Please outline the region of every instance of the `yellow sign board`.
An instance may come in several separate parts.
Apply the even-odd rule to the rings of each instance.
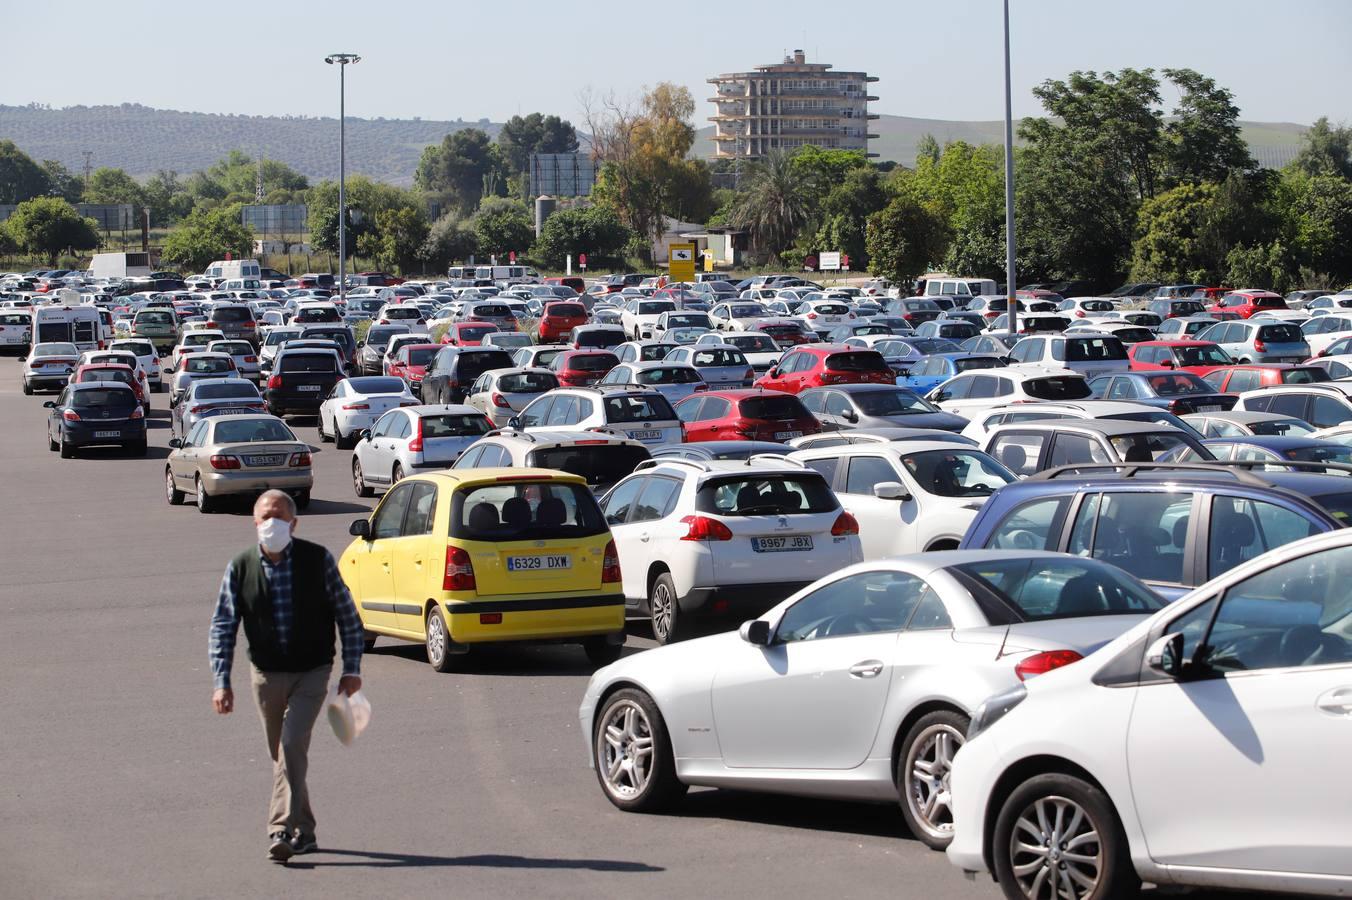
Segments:
[[[703,272],[710,273],[714,271],[714,257],[711,250],[706,249],[703,253],[703,259],[704,263]]]
[[[692,243],[674,243],[669,246],[669,276],[672,281],[687,282],[693,282],[695,277],[695,264],[696,246]]]

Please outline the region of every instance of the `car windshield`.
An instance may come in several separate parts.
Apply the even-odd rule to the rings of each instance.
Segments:
[[[1174,348],[1174,353],[1179,365],[1184,366],[1225,366],[1233,364],[1231,358],[1218,345],[1210,344],[1199,346],[1183,346]]]
[[[830,512],[839,508],[839,502],[821,475],[792,473],[781,475],[736,476],[709,480],[700,486],[696,498],[696,510],[726,516],[780,515]]]
[[[406,327],[391,328],[387,326],[383,327],[371,327],[367,333],[366,340],[367,346],[385,348],[395,334],[408,334],[410,330]]]
[[[253,317],[252,312],[246,307],[217,307],[211,311],[211,318],[215,321],[236,323],[240,322],[251,321]]]
[[[195,400],[245,399],[256,399],[260,397],[256,388],[250,383],[197,383],[192,395]]]
[[[686,313],[678,315],[669,315],[666,321],[666,327],[670,329],[681,328],[700,328],[709,329],[713,327],[708,315],[701,313]]]
[[[184,371],[195,374],[216,374],[230,371],[234,369],[232,360],[194,355],[185,357]]]
[[[946,569],[976,594],[988,592],[1016,611],[1022,622],[1106,615],[1145,615],[1162,608],[1165,601],[1124,573],[1112,566],[1083,559],[1034,557],[1030,559],[1004,558],[955,565]]]
[[[485,435],[491,429],[490,422],[480,413],[464,414],[446,414],[422,415],[420,419],[422,428],[421,434],[424,439],[471,436]]]
[[[214,443],[219,444],[288,441],[297,441],[296,437],[283,422],[273,419],[261,419],[233,420],[227,417],[215,423]]]
[[[644,301],[637,304],[637,314],[642,315],[658,315],[664,312],[668,312],[675,311],[677,307],[674,302],[668,301]]]
[[[884,416],[929,413],[939,411],[935,407],[913,392],[903,389],[858,392],[851,395],[855,403],[864,415],[875,416]]]
[[[724,342],[736,347],[744,353],[759,352],[777,352],[777,347],[771,339],[764,335],[729,335],[724,338]]]
[[[673,344],[658,344],[656,345],[644,345],[639,348],[638,360],[646,362],[651,361],[659,361],[665,358],[668,353],[679,345]]]
[[[439,350],[435,347],[418,347],[408,350],[408,364],[415,366],[427,366]]]
[[[558,387],[558,380],[553,374],[542,372],[509,373],[498,379],[497,390],[508,393],[541,393]]]
[[[730,366],[745,366],[746,362],[739,351],[723,349],[710,349],[708,350],[699,350],[694,353],[691,361],[694,366],[701,367]]]
[[[926,492],[940,496],[953,497],[986,497],[1003,485],[1017,480],[1016,476],[993,458],[980,451],[950,450],[932,450],[902,455],[901,459],[907,470]]]
[[[119,368],[115,369],[88,369],[81,374],[80,382],[119,382],[129,384],[133,383],[133,377],[130,369]]]
[[[658,420],[675,420],[677,417],[668,400],[660,394],[646,394],[637,396],[632,395],[626,396],[607,397],[604,402],[605,419],[608,424],[644,422]]]
[[[1214,392],[1214,388],[1200,377],[1190,373],[1178,372],[1165,375],[1153,375],[1146,378],[1147,382],[1156,395],[1165,396],[1188,394],[1208,394]]]
[[[169,325],[176,325],[175,315],[171,312],[165,311],[142,311],[136,315],[135,320],[136,324]]]
[[[1281,325],[1265,325],[1258,328],[1257,339],[1267,342],[1280,343],[1299,343],[1305,340],[1304,334],[1295,325],[1283,324]]]
[[[578,332],[575,342],[581,348],[608,348],[617,346],[625,340],[624,332],[619,329],[597,329]]]
[[[402,394],[406,386],[402,379],[393,377],[359,377],[350,379],[347,383],[350,392],[361,395],[382,394]]]
[[[155,356],[155,351],[154,346],[148,342],[119,342],[113,345],[113,349],[125,350],[133,353],[138,356]]]
[[[1302,437],[1312,433],[1315,429],[1303,421],[1295,419],[1256,422],[1249,425],[1249,429],[1254,435],[1267,436],[1279,436]]]
[[[1065,376],[1059,377],[1033,379],[1023,382],[1023,391],[1030,396],[1039,400],[1058,401],[1088,399],[1093,393],[1085,379]]]
[[[535,450],[529,455],[527,464],[536,467],[559,470],[583,477],[590,486],[610,484],[632,471],[639,463],[651,458],[645,447],[626,444],[612,444],[602,441],[592,444],[585,441],[580,444]]]
[[[1331,380],[1331,376],[1326,369],[1319,367],[1310,367],[1306,368],[1295,368],[1284,370],[1280,373],[1282,384],[1300,384],[1317,383]]]
[[[1184,454],[1190,450],[1196,452],[1197,447],[1182,434],[1159,432],[1154,433],[1143,433],[1111,437],[1110,441],[1120,459],[1125,462],[1154,462],[1175,449]]]
[[[685,366],[665,366],[639,370],[635,374],[636,383],[648,385],[661,385],[688,384],[702,381],[698,372],[692,368]]]
[[[268,332],[264,342],[264,346],[274,346],[279,345],[288,341],[298,339],[300,335],[300,331],[290,330],[274,330]]]
[[[504,369],[512,367],[511,357],[506,351],[498,350],[460,353],[456,365],[456,369],[460,378],[468,383],[484,372],[493,369]]]
[[[763,314],[764,310],[762,306],[751,304],[729,306],[728,316],[733,318],[752,317]]]
[[[605,533],[607,527],[593,494],[584,485],[544,481],[485,485],[457,493],[453,505],[450,532],[452,537],[475,541],[498,542],[578,538]],[[575,562],[564,548],[536,547],[507,557],[506,566],[514,566],[513,560],[520,562],[523,569],[531,566],[543,556],[566,560],[565,566],[573,568]]]
[[[561,349],[552,349],[535,351],[533,355],[529,357],[531,364],[537,367],[544,367],[549,366],[552,362],[560,353],[565,352]]]
[[[989,357],[970,357],[955,359],[954,363],[957,373],[964,372],[975,369],[989,369],[1001,367],[1003,363],[1000,359]]]
[[[904,343],[911,346],[922,355],[928,355],[938,353],[944,353],[961,352],[959,344],[949,340],[936,338],[928,339],[920,338],[918,339],[910,339]]]
[[[881,354],[876,351],[859,351],[846,353],[837,353],[827,356],[825,362],[825,369],[833,371],[860,372],[885,372],[890,375],[891,371],[887,366]]]
[[[571,317],[581,317],[586,315],[585,307],[581,304],[577,303],[550,303],[546,310],[546,314],[550,316]]]
[[[740,415],[748,418],[785,420],[789,419],[806,418],[809,414],[798,398],[790,395],[782,396],[757,396],[742,400],[740,404]]]
[[[618,358],[612,354],[606,353],[592,353],[590,354],[577,354],[570,356],[567,360],[567,368],[576,371],[601,372],[607,371],[615,366],[618,362]]]
[[[337,358],[333,354],[325,353],[290,353],[284,354],[278,365],[277,372],[332,372],[337,370],[338,366]]]
[[[1352,464],[1352,448],[1337,445],[1333,446],[1311,446],[1288,449],[1283,454],[1288,460],[1310,462],[1328,462],[1344,464]]]
[[[136,404],[135,394],[128,388],[107,389],[101,388],[71,391],[70,406],[81,408],[118,408]]]
[[[1089,338],[1071,338],[1064,341],[1064,348],[1059,355],[1056,351],[1061,349],[1060,342],[1053,341],[1053,357],[1071,362],[1105,361],[1112,360],[1127,360],[1127,353],[1122,343],[1117,337],[1107,337]]]

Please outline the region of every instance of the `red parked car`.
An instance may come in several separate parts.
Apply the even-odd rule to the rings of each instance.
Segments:
[[[1227,393],[1237,393],[1275,385],[1317,383],[1331,380],[1330,374],[1320,366],[1297,364],[1247,364],[1213,368],[1198,368],[1194,370],[1217,391]]]
[[[579,294],[583,293],[586,289],[586,284],[583,278],[576,276],[566,276],[564,277],[548,277],[543,279],[543,283],[549,285],[558,285],[570,287]]]
[[[144,411],[149,411],[150,407],[149,398],[143,390],[140,380],[130,366],[111,363],[84,364],[76,368],[69,380],[69,384],[74,384],[98,381],[114,381],[126,384],[131,387]]]
[[[684,425],[687,442],[734,440],[781,441],[821,432],[820,422],[807,410],[796,396],[778,391],[750,389],[704,392],[688,397],[675,405],[675,409]]]
[[[419,344],[406,344],[400,347],[393,358],[387,365],[387,375],[402,378],[416,396],[421,394],[421,383],[428,367],[439,350],[441,345],[430,343]]]
[[[502,330],[497,325],[483,322],[461,322],[451,324],[441,338],[441,344],[445,345],[466,346],[480,346],[485,336]]]
[[[1284,310],[1288,308],[1285,299],[1280,295],[1272,292],[1257,290],[1240,290],[1224,295],[1219,301],[1208,308],[1210,313],[1232,312],[1246,319],[1259,312],[1277,310]]]
[[[799,346],[787,351],[769,371],[754,382],[756,387],[796,394],[808,388],[839,384],[868,383],[896,385],[896,377],[879,352],[838,344],[811,344]]]
[[[598,382],[610,369],[619,364],[618,357],[612,352],[601,350],[570,350],[559,353],[552,361],[549,367],[558,378],[561,386],[589,386]]]
[[[586,308],[581,301],[564,301],[544,303],[543,313],[539,321],[537,336],[538,343],[545,344],[560,342],[569,335],[574,327],[585,325],[588,319]]]
[[[1233,366],[1233,359],[1214,342],[1185,340],[1167,341],[1141,341],[1128,347],[1129,369],[1135,371],[1149,371],[1176,369],[1202,374],[1218,367]]]

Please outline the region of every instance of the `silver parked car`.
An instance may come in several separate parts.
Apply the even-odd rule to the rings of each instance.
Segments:
[[[1306,361],[1313,353],[1300,328],[1293,324],[1255,317],[1247,320],[1220,322],[1196,333],[1192,340],[1214,342],[1239,364],[1262,363],[1297,363]]]
[[[462,404],[401,407],[391,410],[379,418],[370,430],[362,432],[352,455],[352,476],[355,493],[360,497],[370,497],[375,487],[389,488],[407,475],[430,470],[449,468],[472,443],[492,429],[490,422],[480,411]]]
[[[466,398],[466,403],[483,413],[492,423],[495,428],[502,428],[528,404],[538,396],[559,386],[559,380],[553,371],[540,368],[511,368],[491,370],[480,375],[471,387]]]
[[[223,496],[254,496],[268,489],[281,489],[292,495],[301,510],[308,506],[313,480],[311,447],[298,439],[285,423],[274,416],[264,414],[210,417],[198,422],[183,439],[172,438],[168,444],[173,450],[168,459],[165,472],[166,497],[170,505],[181,505],[187,493],[195,494],[199,513],[216,512]]]
[[[672,351],[665,358],[666,362],[687,364],[694,367],[704,381],[714,390],[752,387],[756,377],[756,373],[747,358],[740,349],[730,344],[686,346]]]
[[[207,380],[195,382],[188,385],[180,402],[171,408],[171,437],[184,438],[200,420],[212,417],[265,413],[265,403],[256,386],[250,381],[238,378],[230,378],[221,380]]]

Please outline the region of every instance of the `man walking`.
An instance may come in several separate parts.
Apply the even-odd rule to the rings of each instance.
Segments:
[[[215,686],[212,705],[218,714],[230,714],[235,704],[230,678],[238,627],[243,624],[252,666],[252,686],[274,767],[274,782],[268,818],[268,857],[281,863],[295,854],[317,851],[314,817],[306,784],[307,758],[313,726],[325,702],[334,653],[335,625],[342,642],[342,672],[338,688],[349,696],[361,687],[360,669],[364,632],[350,594],[327,548],[293,537],[297,520],[295,502],[283,491],[269,490],[259,497],[253,510],[258,543],[236,556],[226,568],[211,624],[209,648]]]

